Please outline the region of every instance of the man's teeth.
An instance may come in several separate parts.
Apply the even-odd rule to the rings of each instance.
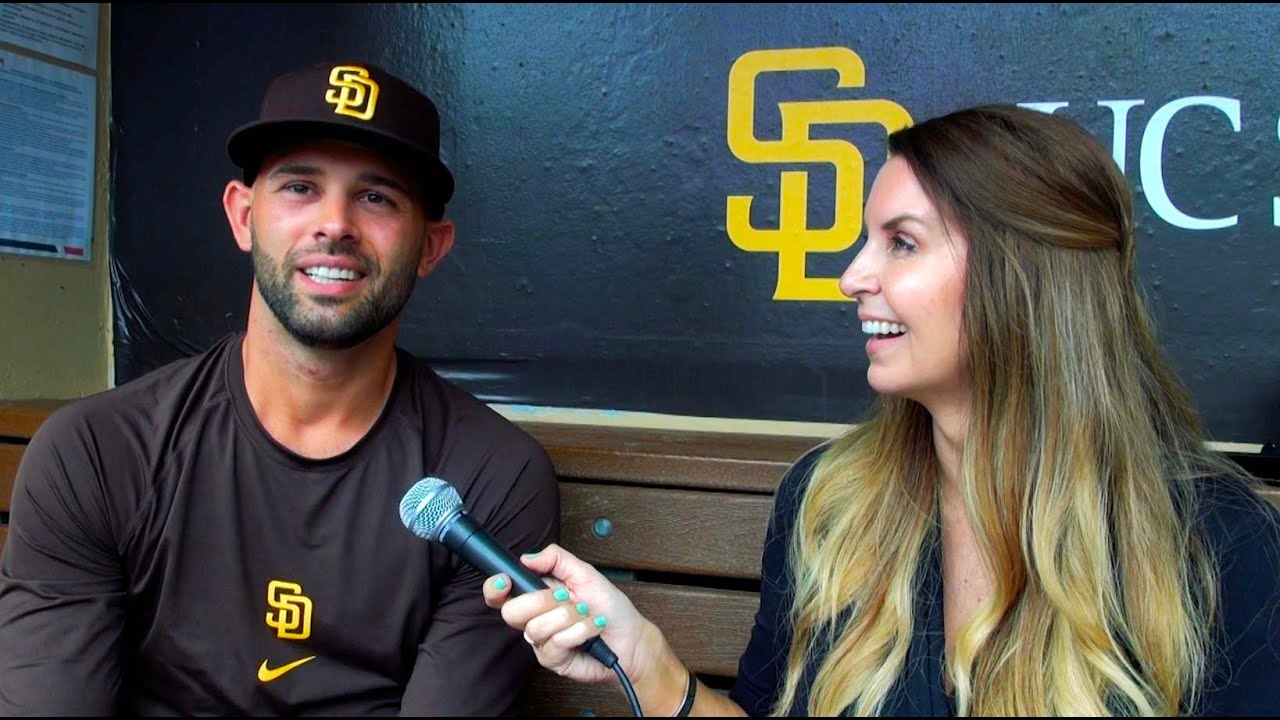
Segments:
[[[880,321],[864,321],[862,324],[862,330],[865,334],[878,335],[898,335],[906,332],[906,328],[903,324]]]
[[[348,269],[325,267],[311,267],[304,270],[307,275],[314,280],[321,283],[328,283],[340,281],[348,281],[357,280],[360,276],[356,271]]]

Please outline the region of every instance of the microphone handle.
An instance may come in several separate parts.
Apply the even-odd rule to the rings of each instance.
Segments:
[[[487,576],[503,573],[511,577],[514,595],[548,589],[548,584],[526,567],[507,549],[486,532],[464,512],[460,514],[446,526],[440,534],[442,544]],[[593,637],[579,647],[607,667],[613,668],[617,662],[617,657],[599,637]]]

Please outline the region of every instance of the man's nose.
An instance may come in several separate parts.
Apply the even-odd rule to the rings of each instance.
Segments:
[[[315,232],[317,240],[323,239],[332,242],[349,241],[355,239],[357,235],[357,230],[353,218],[353,206],[344,196],[332,195],[323,200],[318,206],[319,216]]]

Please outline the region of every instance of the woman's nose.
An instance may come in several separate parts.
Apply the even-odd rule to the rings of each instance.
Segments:
[[[854,258],[842,274],[838,284],[840,290],[844,295],[858,301],[864,296],[873,294],[878,291],[878,283],[869,257],[864,247]]]

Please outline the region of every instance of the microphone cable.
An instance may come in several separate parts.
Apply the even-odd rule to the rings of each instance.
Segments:
[[[580,648],[607,667],[611,668],[618,678],[628,701],[633,717],[643,717],[644,715],[630,679],[622,667],[616,655],[601,639],[597,637],[591,639]]]
[[[630,706],[633,717],[643,717],[643,713],[631,682],[619,663],[615,663],[612,668],[620,681]]]

